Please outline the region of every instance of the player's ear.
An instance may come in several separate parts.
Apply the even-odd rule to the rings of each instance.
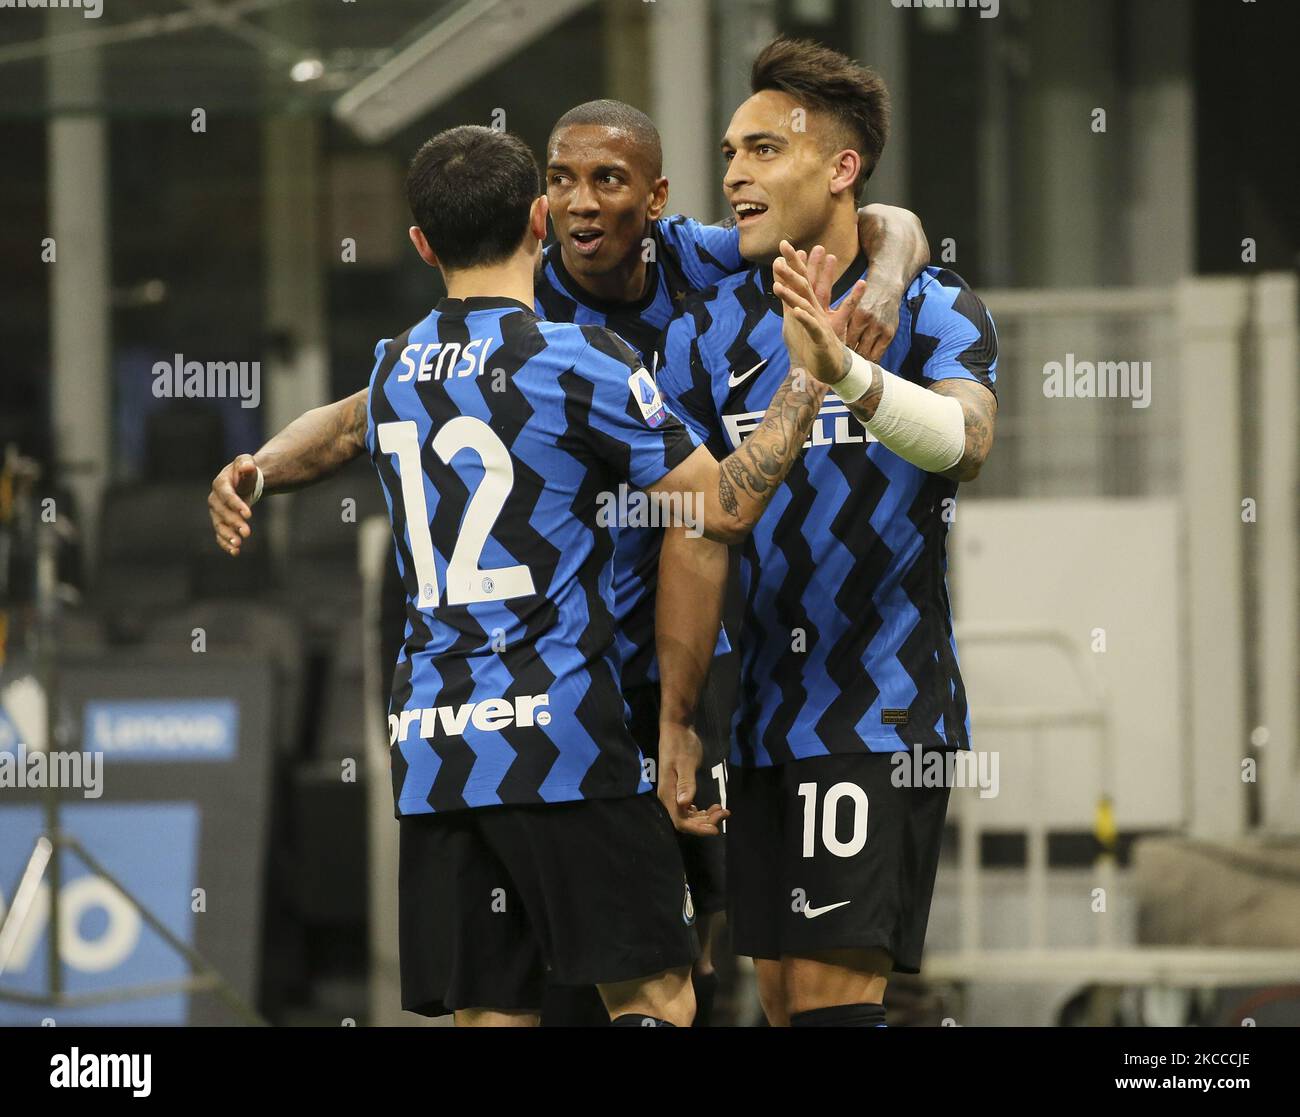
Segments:
[[[658,221],[667,209],[669,185],[668,178],[660,176],[652,184],[650,203],[648,210],[648,217],[650,221]]]
[[[440,267],[438,260],[421,229],[414,225],[408,228],[408,235],[413,245],[423,261],[430,266],[436,268]]]
[[[530,211],[529,229],[532,234],[539,242],[545,242],[547,235],[547,220],[549,212],[549,204],[547,196],[543,194],[536,198]]]
[[[854,149],[844,149],[836,153],[830,183],[830,193],[836,197],[846,190],[852,191],[854,185],[863,166],[862,156]]]

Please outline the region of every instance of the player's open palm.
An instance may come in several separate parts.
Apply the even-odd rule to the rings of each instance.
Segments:
[[[252,455],[242,454],[221,470],[213,480],[208,499],[210,516],[218,547],[232,556],[239,555],[242,542],[250,536],[251,501],[256,483],[257,468]]]
[[[775,261],[773,290],[784,305],[783,337],[789,351],[792,367],[804,367],[818,380],[830,385],[843,377],[844,340],[852,313],[866,287],[865,281],[860,279],[835,310],[830,308],[831,291],[837,270],[837,259],[818,244],[808,253],[796,249],[787,241],[781,241],[781,257]]]
[[[730,814],[718,803],[706,809],[698,808],[694,802],[696,790],[696,773],[703,756],[702,744],[695,730],[685,726],[660,723],[658,775],[658,795],[678,831],[702,837],[719,835],[721,823]]]

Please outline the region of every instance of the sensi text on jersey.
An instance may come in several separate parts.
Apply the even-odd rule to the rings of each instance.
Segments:
[[[399,360],[405,370],[395,377],[398,382],[409,382],[413,377],[420,381],[474,377],[483,373],[490,339],[485,336],[471,340],[463,346],[456,342],[442,343],[410,344],[402,350]]]

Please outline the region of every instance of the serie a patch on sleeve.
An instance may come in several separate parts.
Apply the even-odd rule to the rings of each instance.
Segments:
[[[645,421],[649,427],[656,428],[664,422],[667,416],[667,411],[660,392],[651,373],[646,368],[639,368],[628,377],[629,387],[639,407]]]

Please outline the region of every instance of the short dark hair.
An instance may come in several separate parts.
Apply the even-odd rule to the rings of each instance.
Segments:
[[[424,143],[413,157],[406,180],[406,193],[412,216],[441,263],[452,270],[499,263],[517,250],[527,230],[530,209],[541,192],[539,169],[530,148],[515,135],[481,126],[460,126],[441,132]]]
[[[610,99],[600,99],[578,105],[564,113],[555,124],[548,140],[548,151],[556,135],[565,127],[583,125],[603,126],[630,134],[642,150],[651,179],[657,179],[662,174],[662,146],[659,131],[653,122],[645,113],[626,103]]]
[[[890,99],[885,83],[877,73],[840,53],[813,41],[792,39],[782,36],[770,43],[755,59],[751,71],[751,89],[754,94],[767,90],[780,91],[831,117],[843,131],[849,143],[863,158],[863,168],[854,186],[855,197],[860,198],[864,186],[877,164],[888,137],[890,112]]]

